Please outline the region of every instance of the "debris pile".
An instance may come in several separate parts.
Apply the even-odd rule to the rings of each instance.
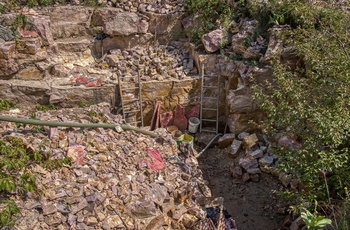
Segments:
[[[146,81],[152,80],[181,79],[185,78],[189,74],[194,74],[198,73],[193,60],[185,50],[176,48],[172,46],[161,45],[157,47],[136,47],[131,49],[123,50],[118,49],[109,51],[111,53],[106,55],[105,60],[111,68],[113,68],[119,72],[124,76],[136,76],[140,73],[141,80]]]
[[[98,128],[90,129],[55,127],[45,127],[40,131],[29,125],[18,128],[16,124],[1,121],[1,140],[9,136],[15,136],[20,138],[34,149],[41,148],[43,152],[50,153],[52,159],[60,159],[64,157],[71,157],[73,164],[58,169],[50,170],[38,165],[32,166],[28,170],[36,176],[37,191],[28,193],[25,199],[14,191],[10,197],[21,210],[15,225],[16,229],[34,229],[38,228],[53,229],[120,229],[204,229],[211,219],[207,217],[206,204],[213,200],[210,190],[203,179],[193,148],[188,145],[181,145],[179,149],[176,143],[164,129],[158,129],[164,133],[160,138],[153,139],[135,131],[125,131],[119,132],[115,130]],[[108,104],[100,104],[84,108],[77,108],[46,111],[38,111],[34,114],[16,109],[12,111],[8,115],[25,118],[34,116],[38,119],[49,121],[59,121],[79,123],[105,123],[122,124],[121,116],[111,114]]]
[[[293,179],[287,174],[282,172],[280,173],[273,167],[278,160],[276,155],[272,153],[272,147],[269,146],[266,141],[260,141],[256,133],[250,134],[246,132],[241,132],[235,139],[235,135],[230,133],[225,135],[219,139],[219,148],[228,148],[229,156],[235,158],[235,164],[231,166],[230,170],[233,177],[240,179],[245,182],[251,180],[255,182],[259,182],[261,173],[269,173],[278,178],[284,187],[289,187],[293,189],[297,189],[299,184],[298,180]],[[293,143],[285,136],[280,136],[278,143],[279,145],[283,144],[285,145]]]
[[[110,6],[118,8],[119,8],[125,11],[133,12],[137,12],[138,11],[143,13],[148,12],[163,14],[175,13],[176,12],[184,11],[183,5],[183,1],[181,0],[167,0],[163,1],[145,0],[136,1],[118,0],[120,1],[114,0],[103,0],[100,2]]]

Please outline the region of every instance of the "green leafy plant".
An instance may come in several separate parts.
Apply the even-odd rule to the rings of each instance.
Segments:
[[[311,213],[306,209],[304,209],[301,213],[301,217],[309,230],[315,230],[320,229],[328,225],[330,225],[332,224],[332,220],[327,218],[323,216],[316,215]]]
[[[0,213],[0,218],[2,227],[3,226],[13,226],[15,222],[14,216],[18,213],[19,213],[19,209],[15,202],[11,200],[1,200],[1,203],[6,205],[2,210]]]
[[[51,104],[45,105],[36,105],[35,108],[37,111],[47,111],[52,110],[56,110],[59,108],[55,105],[50,103]]]
[[[92,117],[97,117],[98,115],[98,113],[94,110],[89,110],[87,114]]]
[[[334,222],[335,222],[336,229],[343,230],[349,230],[350,228],[350,195],[347,187],[344,188],[345,192],[345,196],[341,201],[341,202],[336,210],[335,218]]]
[[[53,159],[49,153],[44,152],[44,145],[48,143],[44,143],[36,150],[34,149],[17,137],[10,137],[5,140],[0,140],[0,190],[3,198],[2,203],[8,204],[0,211],[0,217],[2,226],[10,226],[15,223],[14,215],[20,211],[13,201],[7,198],[9,193],[13,194],[14,193],[22,195],[30,191],[35,191],[36,187],[35,183],[36,177],[29,169],[31,165],[39,164],[48,169],[56,169],[61,167],[65,164],[70,164],[71,162],[70,158],[57,159]]]
[[[105,3],[101,3],[97,0],[84,0],[83,3],[85,6],[89,6],[96,7],[103,6],[104,4]]]
[[[90,106],[94,104],[95,103],[83,101],[79,101],[81,102],[78,102],[78,106],[81,108],[89,107]]]
[[[12,108],[16,108],[15,104],[12,102],[8,101],[4,99],[3,99],[1,100],[0,101],[0,111],[3,110],[8,110]]]
[[[349,149],[350,111],[350,40],[348,34],[349,15],[341,6],[327,3],[315,4],[299,1],[283,1],[283,7],[287,7],[284,19],[289,25],[279,32],[277,36],[291,51],[295,59],[291,62],[277,58],[272,62],[274,79],[257,87],[255,93],[255,98],[261,108],[265,113],[267,118],[260,127],[271,136],[277,133],[291,137],[296,144],[289,146],[278,146],[275,152],[279,157],[277,168],[282,172],[287,172],[294,178],[300,181],[300,189],[294,193],[294,197],[299,202],[325,201],[329,206],[336,205],[335,200],[343,199],[346,192],[344,188],[349,187],[350,167]],[[278,8],[267,6],[272,13]]]
[[[231,4],[227,4],[227,0],[184,0],[184,5],[186,10],[199,16],[200,18],[200,28],[196,28],[193,32],[200,32],[200,34],[204,34],[215,28],[218,24],[222,25],[227,30],[230,24],[230,23],[234,16],[233,5]],[[198,36],[193,36],[196,37]],[[197,40],[199,39],[194,39]]]

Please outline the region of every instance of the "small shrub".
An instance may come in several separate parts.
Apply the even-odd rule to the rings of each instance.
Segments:
[[[8,110],[12,108],[16,108],[15,104],[12,102],[2,99],[1,101],[0,99],[0,111],[3,110]]]
[[[53,104],[50,104],[46,105],[36,105],[35,108],[37,111],[47,111],[52,110],[56,110],[59,108],[55,105]]]
[[[218,24],[222,25],[227,30],[230,24],[230,23],[234,16],[233,9],[233,5],[227,4],[227,0],[184,0],[184,5],[186,10],[194,14],[200,15],[201,23],[200,28],[196,28],[204,34],[215,28]]]
[[[0,211],[1,226],[12,226],[15,222],[14,215],[19,212],[19,210],[15,203],[6,197],[11,193],[15,193],[22,195],[30,191],[35,191],[36,187],[35,183],[36,179],[35,175],[31,173],[28,169],[31,165],[39,164],[48,169],[56,169],[62,167],[63,164],[70,164],[71,162],[70,158],[56,159],[51,159],[51,155],[42,151],[45,149],[44,145],[48,143],[43,142],[37,151],[16,137],[12,137],[5,140],[0,140],[0,191],[4,199],[0,202],[7,204],[5,208]]]
[[[11,200],[1,200],[1,203],[6,204],[6,205],[0,213],[1,226],[13,226],[15,222],[14,217],[18,212],[19,214],[19,209],[15,202]]]
[[[330,3],[310,4],[305,1],[271,1],[274,5],[267,5],[270,15],[279,14],[274,11],[280,7],[287,7],[284,16],[284,22],[289,24],[281,33],[279,39],[284,42],[285,46],[293,47],[294,53],[301,61],[299,68],[293,68],[278,58],[272,63],[274,80],[266,82],[256,91],[255,98],[265,113],[267,118],[262,126],[265,132],[271,134],[282,133],[286,135],[292,134],[298,143],[292,148],[278,147],[276,154],[280,157],[277,166],[281,172],[287,172],[294,178],[300,181],[302,185],[293,195],[298,202],[322,201],[333,207],[335,200],[343,199],[347,190],[343,189],[349,187],[350,167],[349,154],[350,146],[349,142],[350,118],[350,98],[349,94],[350,82],[349,74],[350,70],[350,43],[347,24],[349,20],[348,13],[339,7]],[[305,212],[304,216],[319,220]]]
[[[332,220],[329,219],[324,217],[325,216],[320,216],[312,213],[305,209],[301,212],[301,217],[309,230],[315,230],[320,229],[328,225],[331,225],[332,221]]]

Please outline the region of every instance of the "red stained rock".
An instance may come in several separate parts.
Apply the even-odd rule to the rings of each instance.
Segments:
[[[174,120],[173,125],[177,126],[180,131],[183,132],[184,132],[187,127],[188,121],[185,115],[185,111],[183,106],[177,105],[176,108],[174,116]]]
[[[160,114],[160,124],[162,128],[168,127],[169,126],[173,124],[174,116],[173,118],[173,113],[171,112],[168,112]]]
[[[200,118],[199,117],[200,109],[199,105],[196,105],[194,106],[188,111],[186,115],[187,119],[188,119],[192,117]]]

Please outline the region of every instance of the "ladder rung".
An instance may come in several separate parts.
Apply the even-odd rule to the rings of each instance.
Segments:
[[[202,121],[208,121],[213,122],[217,122],[217,120],[211,119],[202,119]]]
[[[209,132],[216,133],[216,130],[208,130],[202,129],[201,132]]]
[[[140,99],[137,98],[135,99],[123,100],[123,102],[127,102],[138,101]]]
[[[124,77],[120,77],[120,79],[127,78],[136,78],[138,76],[122,76]]]
[[[203,97],[203,99],[219,99],[216,97]]]
[[[132,110],[128,111],[129,110],[123,112],[126,113],[133,113],[141,111],[139,110]]]
[[[125,122],[131,124],[137,123],[135,124],[141,123],[141,121],[136,121],[128,122],[129,121]]]
[[[203,108],[202,106],[202,110],[216,111],[219,109],[211,108]]]
[[[125,87],[121,88],[121,90],[126,90],[139,89],[139,87]]]

